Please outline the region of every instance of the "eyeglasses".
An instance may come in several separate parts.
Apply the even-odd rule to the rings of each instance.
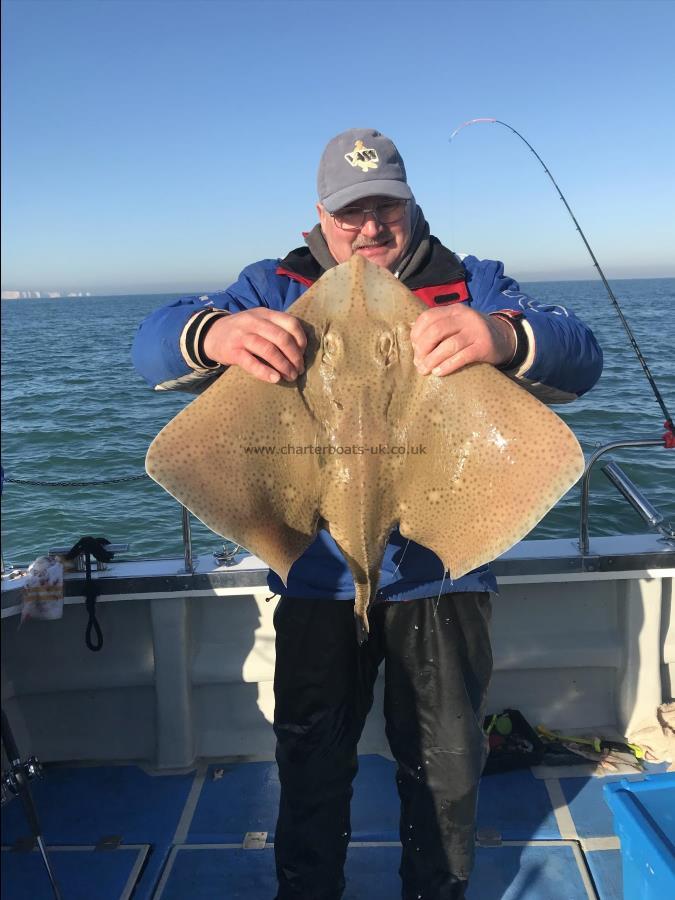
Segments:
[[[359,231],[363,226],[369,213],[381,224],[393,224],[401,220],[405,214],[408,200],[389,200],[378,204],[371,208],[356,207],[346,207],[330,214],[337,226],[343,230],[350,231]]]

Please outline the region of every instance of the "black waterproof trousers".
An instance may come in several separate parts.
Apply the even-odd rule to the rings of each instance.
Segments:
[[[396,779],[401,802],[400,835],[403,848],[400,869],[403,900],[457,900],[463,898],[473,861],[477,791],[487,746],[482,727],[485,700],[492,668],[489,628],[491,606],[489,593],[449,593],[438,598],[377,604],[370,612],[370,637],[360,648],[356,642],[353,606],[350,602],[282,597],[276,611],[275,727],[281,794],[279,816],[274,838],[279,891],[276,900],[340,900],[345,886],[343,871],[350,835],[350,805],[353,779],[357,771],[357,744],[373,700],[373,688],[380,662],[385,660],[385,714],[387,738],[398,766]]]

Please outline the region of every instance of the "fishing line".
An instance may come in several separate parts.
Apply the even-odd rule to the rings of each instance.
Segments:
[[[665,447],[675,448],[675,425],[659,390],[615,295],[586,237],[565,197],[550,171],[539,155],[529,142],[514,128],[507,123],[493,118],[475,118],[464,123],[454,130],[449,139],[450,143],[461,130],[468,126],[479,123],[490,123],[504,126],[517,136],[529,149],[541,165],[556,189],[585,245],[598,272],[610,299],[622,323],[639,361],[652,389],[656,399],[665,417],[666,432],[664,436]]]
[[[410,539],[408,539],[400,559],[393,573],[392,578],[396,576],[399,570],[404,558],[410,543]]]
[[[434,607],[433,617],[436,618],[438,608],[441,596],[442,596],[443,588],[445,581],[447,573],[447,569],[444,569],[443,577],[437,598],[436,599]]]

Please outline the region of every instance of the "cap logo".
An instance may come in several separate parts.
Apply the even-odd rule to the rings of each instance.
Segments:
[[[376,150],[372,148],[366,148],[361,140],[356,140],[353,152],[345,154],[345,158],[352,167],[360,167],[364,173],[371,169],[377,169],[380,161]]]

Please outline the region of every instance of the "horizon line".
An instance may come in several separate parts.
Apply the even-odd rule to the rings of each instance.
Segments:
[[[1,293],[41,293],[42,297],[2,297],[7,300],[50,299],[82,299],[115,296],[146,296],[168,294],[195,296],[211,294],[226,291],[227,287],[195,289],[173,285],[164,287],[112,288],[107,290],[92,288],[70,288],[61,290],[36,288],[20,288],[0,286]],[[529,284],[545,282],[575,283],[584,282],[603,284],[599,277],[566,277],[558,275],[546,275],[542,273],[531,273],[520,276],[516,280],[522,284]],[[649,275],[609,277],[608,281],[663,280],[675,280],[675,274],[668,275]],[[60,297],[49,297],[50,294],[59,293]],[[231,281],[228,286],[235,282]]]

